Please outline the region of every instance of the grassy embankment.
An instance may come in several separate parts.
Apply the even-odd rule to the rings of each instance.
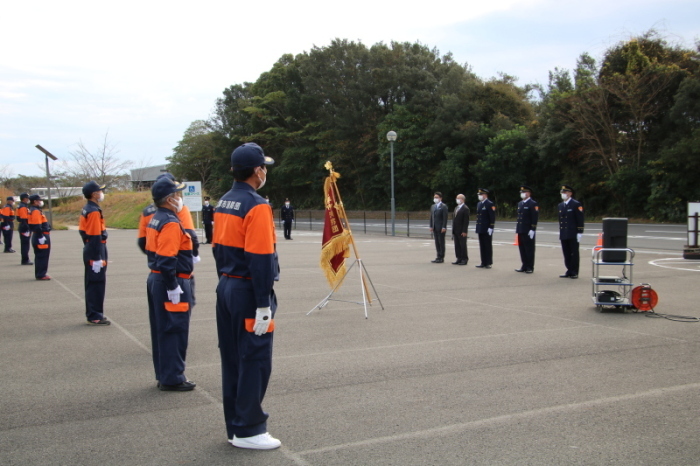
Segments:
[[[149,191],[141,192],[107,192],[105,198],[101,205],[107,228],[132,229],[137,229],[140,215],[143,209],[153,201]],[[53,207],[54,229],[65,229],[69,226],[78,226],[80,213],[86,201],[81,197],[74,197],[63,201],[58,205]]]

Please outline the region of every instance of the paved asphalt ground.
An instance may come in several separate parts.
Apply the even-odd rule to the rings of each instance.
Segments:
[[[478,246],[475,238],[469,240],[470,265],[431,264],[435,251],[431,240],[356,235],[358,249],[385,309],[375,300],[366,320],[361,305],[337,301],[306,315],[330,291],[318,266],[321,233],[298,231],[286,242],[278,231],[282,277],[276,289],[279,298],[272,378],[264,406],[270,414],[269,431],[284,443],[281,449],[267,452],[238,450],[227,443],[222,414],[219,359],[215,327],[215,272],[212,256],[206,252],[196,270],[198,304],[193,312],[186,374],[199,385],[190,393],[159,392],[153,378],[145,292],[146,260],[136,246],[135,231],[110,231],[106,310],[114,325],[102,327],[85,326],[81,246],[77,231],[52,232],[51,282],[35,282],[32,267],[20,266],[18,254],[0,254],[0,360],[2,395],[0,415],[0,464],[23,465],[229,465],[598,465],[603,464],[700,465],[699,425],[700,403],[700,324],[645,317],[644,313],[599,312],[591,302],[589,249],[582,251],[581,279],[558,279],[564,268],[556,237],[538,242],[535,274],[514,273],[520,265],[512,234],[498,233],[493,270],[478,270]],[[681,260],[682,243],[675,249],[636,250],[634,282],[650,282],[660,297],[656,312],[700,317],[700,263]],[[357,269],[353,270],[335,298],[361,301]]]

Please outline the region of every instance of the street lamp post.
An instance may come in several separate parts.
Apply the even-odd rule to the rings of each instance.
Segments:
[[[38,143],[35,147],[45,154],[45,166],[47,182],[48,195],[49,217],[49,223],[52,229],[53,227],[52,214],[51,188],[50,190],[51,179],[49,171],[49,164],[48,159],[57,160],[57,158],[47,150],[40,145]]]
[[[397,133],[393,131],[389,131],[386,136],[390,143],[391,149],[391,209],[391,215],[392,229],[391,227],[392,236],[395,236],[395,201],[394,178],[394,142],[397,137]]]

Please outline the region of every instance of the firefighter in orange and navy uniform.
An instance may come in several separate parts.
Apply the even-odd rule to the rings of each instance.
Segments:
[[[29,214],[29,205],[28,207],[29,197],[27,193],[22,193],[20,196],[20,202],[17,210],[18,230],[20,238],[21,265],[33,265],[29,258],[30,240],[31,233],[28,222]]]
[[[7,204],[0,211],[0,228],[2,232],[5,246],[3,253],[13,253],[16,251],[12,249],[12,240],[14,229],[14,224],[15,214],[13,205],[15,199],[11,196],[7,196]]]
[[[214,217],[215,223],[213,249],[219,279],[216,308],[218,337],[222,363],[223,408],[228,439],[236,447],[254,449],[272,449],[280,446],[281,442],[267,434],[267,415],[261,405],[270,379],[274,323],[273,319],[277,306],[273,284],[279,277],[274,220],[271,206],[255,191],[262,187],[267,179],[266,165],[274,163],[256,143],[246,143],[234,150],[231,159],[234,181],[232,188],[219,200]]]
[[[194,389],[196,384],[185,377],[184,373],[191,312],[194,302],[191,280],[194,266],[193,242],[178,218],[177,213],[183,210],[183,202],[180,193],[186,186],[164,176],[152,186],[152,194],[157,210],[148,223],[145,244],[150,271],[147,284],[150,295],[149,307],[155,375],[160,389],[166,391],[188,391]]]
[[[28,222],[32,234],[31,238],[31,242],[34,252],[35,279],[39,280],[50,280],[51,278],[47,273],[51,246],[50,235],[51,228],[42,210],[44,203],[40,196],[35,194],[29,197],[30,203]]]
[[[93,180],[83,186],[82,191],[87,202],[82,210],[79,220],[79,232],[84,244],[83,253],[86,317],[89,325],[110,325],[110,321],[104,317],[104,301],[106,285],[106,272],[108,260],[108,254],[106,244],[108,235],[106,229],[103,215],[98,203],[103,201],[105,185],[100,185]]]

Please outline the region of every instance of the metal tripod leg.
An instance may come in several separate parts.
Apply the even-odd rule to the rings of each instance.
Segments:
[[[327,296],[306,314],[307,316],[312,312],[317,309],[321,309],[327,305],[330,299],[334,292],[338,289],[345,279],[349,272],[355,264],[356,261],[353,261],[349,268],[346,269],[345,273],[331,291]]]

